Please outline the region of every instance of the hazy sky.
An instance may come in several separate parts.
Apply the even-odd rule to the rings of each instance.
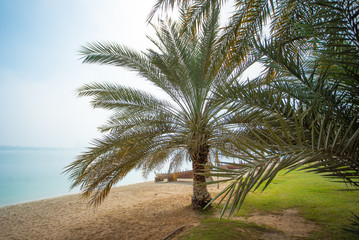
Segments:
[[[150,86],[133,73],[121,68],[100,65],[82,64],[78,53],[80,46],[92,41],[115,41],[139,50],[144,50],[152,44],[147,40],[146,34],[151,35],[152,28],[146,23],[146,19],[156,0],[28,0],[0,0],[0,119],[0,145],[51,147],[85,147],[94,138],[101,135],[97,132],[97,127],[104,123],[109,113],[103,110],[93,110],[89,103],[89,98],[76,98],[76,89],[85,83],[109,81],[133,86],[148,90]],[[258,69],[253,71],[258,74]]]
[[[90,82],[112,81],[144,87],[143,83],[135,74],[119,68],[86,64],[81,64],[78,54],[79,47],[89,41],[115,41],[140,50],[144,50],[150,45],[145,36],[152,28],[146,24],[146,18],[155,2],[155,0],[32,0],[0,0],[0,110],[0,145],[60,147],[80,147],[87,146],[91,139],[98,136],[97,127],[104,122],[108,113],[102,110],[93,110],[89,104],[89,98],[76,98],[76,89],[85,83]]]

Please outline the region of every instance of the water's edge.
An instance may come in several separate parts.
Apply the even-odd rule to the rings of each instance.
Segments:
[[[80,191],[76,192],[62,195],[55,196],[42,198],[38,199],[31,200],[29,201],[19,202],[8,205],[0,205],[0,209],[3,208],[11,207],[15,207],[19,205],[27,204],[37,202],[49,200],[66,197],[69,196],[79,195],[82,193]],[[132,184],[118,185],[114,186],[113,188],[127,187],[128,186],[140,184],[149,183],[154,181],[142,181],[144,182],[130,183]]]
[[[22,150],[18,151],[14,150],[0,150],[0,207],[10,206],[28,202],[81,193],[79,188],[69,190],[71,183],[68,178],[68,175],[63,174],[64,168],[73,161],[80,152],[77,150],[67,151],[55,150],[57,151],[45,150]],[[123,179],[118,182],[115,186],[121,186],[139,183],[153,179],[155,174],[149,174],[147,179],[144,178],[141,171],[132,171]]]

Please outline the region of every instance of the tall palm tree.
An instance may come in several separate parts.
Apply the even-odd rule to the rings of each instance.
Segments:
[[[150,49],[145,52],[139,52],[114,43],[94,43],[88,44],[81,49],[84,63],[96,63],[124,67],[137,73],[163,91],[169,100],[163,100],[147,92],[111,83],[89,83],[79,89],[79,95],[92,97],[92,106],[111,110],[113,114],[105,125],[99,129],[104,133],[103,137],[93,141],[93,146],[67,167],[66,172],[70,174],[70,178],[73,182],[72,187],[81,186],[84,197],[91,197],[91,204],[99,204],[108,194],[112,186],[134,168],[141,169],[147,173],[169,161],[172,167],[178,166],[186,159],[192,160],[193,172],[193,188],[192,205],[194,209],[202,208],[210,202],[211,198],[206,186],[200,184],[205,182],[205,176],[196,174],[204,169],[204,164],[208,164],[211,156],[223,142],[223,137],[222,133],[227,127],[226,113],[222,111],[222,105],[214,103],[212,98],[218,87],[235,79],[237,75],[241,73],[241,69],[226,62],[226,53],[218,50],[219,27],[218,22],[219,10],[213,7],[210,18],[203,22],[197,36],[182,29],[180,24],[170,21],[160,21],[159,26],[155,27],[156,33],[156,38],[149,38],[155,45],[157,49]]]
[[[222,38],[226,44],[231,45],[235,61],[247,58],[254,47],[263,56],[261,60],[266,68],[263,74],[253,81],[228,85],[218,92],[217,98],[222,104],[226,102],[231,107],[233,123],[237,123],[240,127],[236,137],[228,139],[227,148],[221,150],[248,163],[240,166],[241,170],[214,169],[222,176],[227,175],[231,183],[218,197],[227,197],[227,205],[232,198],[230,214],[240,207],[249,191],[256,188],[264,182],[267,186],[280,170],[305,167],[319,173],[323,173],[329,177],[340,178],[354,186],[359,186],[359,98],[359,72],[358,3],[354,0],[341,0],[337,1],[323,0],[287,1],[255,0],[257,1],[234,0],[236,9],[233,14]],[[154,8],[154,12],[162,7],[173,6],[177,3],[187,8],[187,25],[194,27],[206,18],[208,9],[213,4],[222,4],[227,1],[202,0],[198,1],[160,0]],[[270,22],[270,33],[269,40],[261,39],[259,32],[266,22]],[[249,120],[250,124],[242,123]]]

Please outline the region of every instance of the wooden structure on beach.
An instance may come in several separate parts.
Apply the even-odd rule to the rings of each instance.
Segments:
[[[193,170],[189,170],[189,171],[176,172],[174,173],[156,174],[155,181],[156,182],[160,181],[164,181],[165,178],[166,180],[167,178],[168,182],[177,181],[177,179],[192,179],[193,177]]]
[[[177,179],[192,179],[193,177],[193,170],[188,170],[190,171],[186,171],[171,173],[160,173],[156,174],[155,181],[155,182],[164,181],[166,178],[168,182],[177,181]],[[238,169],[238,167],[233,165],[223,165],[218,167],[224,168],[231,169]],[[210,176],[206,176],[206,179],[210,179],[213,181],[212,177]]]

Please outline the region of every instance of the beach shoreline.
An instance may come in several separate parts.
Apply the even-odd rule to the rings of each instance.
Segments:
[[[65,197],[75,195],[81,195],[81,191],[79,190],[76,192],[70,193],[71,189],[70,191],[69,189],[69,193],[59,195],[39,198],[37,199],[20,201],[12,204],[4,205],[0,205],[0,209],[6,207],[15,206],[30,203],[46,200],[50,200],[52,199]],[[114,189],[120,187],[133,185],[140,184],[148,182],[154,182],[152,181],[142,181],[144,182],[132,183],[124,185],[121,185],[113,187]]]
[[[90,207],[81,197],[79,193],[8,206],[0,207],[0,239],[161,239],[178,228],[184,226],[190,227],[199,224],[203,216],[192,210],[191,205],[192,181],[188,180],[168,183],[164,182],[155,183],[151,181],[116,187],[113,188],[110,194],[98,208]],[[216,185],[209,185],[210,191],[218,192]]]

